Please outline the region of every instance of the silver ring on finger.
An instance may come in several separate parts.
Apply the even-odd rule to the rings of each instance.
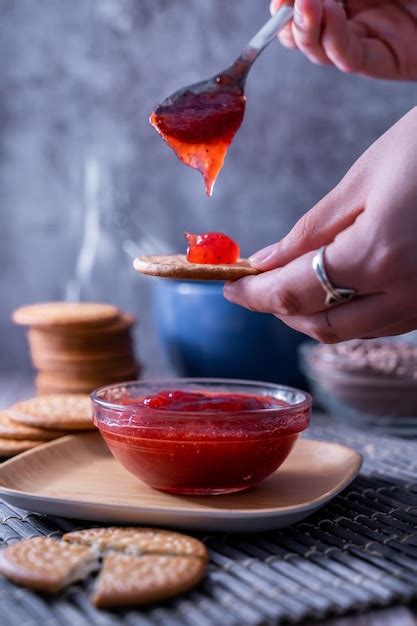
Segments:
[[[333,285],[328,277],[325,267],[325,263],[324,259],[326,246],[322,246],[315,254],[313,258],[312,265],[315,274],[319,282],[325,293],[325,305],[328,306],[345,303],[355,297],[356,293],[354,289],[336,287]]]

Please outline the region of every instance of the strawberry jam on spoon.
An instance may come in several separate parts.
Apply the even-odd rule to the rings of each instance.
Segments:
[[[228,149],[243,120],[245,109],[244,85],[252,64],[267,45],[274,40],[277,34],[291,19],[293,12],[293,7],[283,5],[254,37],[234,64],[224,71],[212,78],[181,89],[160,103],[150,117],[150,122],[183,163],[201,172],[204,178],[207,196],[211,196],[216,179],[222,167]]]
[[[238,262],[240,255],[240,249],[236,242],[223,233],[211,232],[213,233],[195,234],[184,233],[188,243],[187,254],[187,261],[198,264],[232,264]]]
[[[242,89],[237,85],[225,85],[218,89],[214,89],[198,92],[188,90],[179,98],[170,104],[164,103],[157,107],[150,119],[151,123],[183,163],[201,172],[204,178],[207,195],[211,197],[215,181],[222,166],[229,146],[242,122],[245,109],[245,99]]]

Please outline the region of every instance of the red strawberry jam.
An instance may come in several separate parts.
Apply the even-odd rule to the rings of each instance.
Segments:
[[[245,97],[241,89],[232,85],[225,85],[221,88],[195,93],[191,91],[184,92],[181,97],[174,100],[171,104],[159,105],[150,117],[150,122],[183,163],[192,168],[199,170],[205,179],[206,191],[207,195],[211,196],[216,178],[222,167],[228,148],[243,120],[245,108]]]
[[[189,262],[200,264],[232,264],[238,261],[240,256],[240,250],[238,245],[230,238],[226,234],[213,232],[214,233],[194,234],[184,233],[188,243],[187,256]]]
[[[286,404],[274,398],[265,396],[259,397],[251,395],[226,393],[213,395],[199,392],[169,391],[161,391],[158,395],[147,397],[139,400],[140,404],[146,407],[162,410],[190,412],[198,412],[202,411],[217,412],[221,412],[228,411],[232,412],[247,411],[253,411],[280,406],[286,406]],[[137,405],[139,399],[129,398],[127,403]]]
[[[111,396],[108,401],[99,397],[100,390],[93,399],[94,420],[113,455],[125,468],[155,489],[175,494],[202,495],[228,493],[245,490],[257,484],[277,469],[288,456],[301,431],[309,425],[310,401],[307,395],[297,391],[304,399],[295,406],[273,396],[244,393],[230,393],[188,389],[160,389],[148,395],[138,395],[126,392],[124,388],[119,385],[116,397]],[[132,383],[133,387],[142,388],[146,383]]]

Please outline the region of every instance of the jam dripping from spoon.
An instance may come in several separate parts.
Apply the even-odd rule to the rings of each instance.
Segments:
[[[277,12],[262,28],[249,43],[239,58],[228,69],[212,78],[181,89],[157,105],[150,117],[150,122],[183,163],[201,172],[204,178],[207,196],[211,196],[216,179],[223,165],[226,154],[231,143],[243,120],[246,100],[244,92],[245,81],[253,63],[266,46],[275,38],[277,34],[292,18],[293,10],[292,6],[284,5]]]
[[[201,172],[204,178],[207,196],[211,196],[216,178],[223,165],[228,148],[241,124],[244,116],[245,106],[245,97],[241,87],[237,86],[217,89],[209,89],[199,92],[188,90],[173,103],[160,105],[151,116],[151,123],[183,163]]]

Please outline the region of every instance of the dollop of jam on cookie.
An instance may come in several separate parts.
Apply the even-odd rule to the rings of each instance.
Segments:
[[[184,233],[188,243],[187,254],[187,260],[192,263],[201,264],[232,264],[238,262],[240,255],[240,249],[236,242],[225,234],[216,232],[197,234]]]
[[[208,90],[198,93],[186,91],[179,97],[169,104],[159,105],[150,117],[150,122],[182,162],[189,167],[199,170],[204,177],[207,195],[211,197],[215,181],[223,165],[227,150],[242,122],[245,110],[245,96],[239,87],[226,84],[223,89]]]

